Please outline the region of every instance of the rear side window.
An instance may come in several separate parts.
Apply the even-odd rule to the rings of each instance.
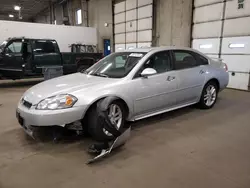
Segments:
[[[208,65],[209,63],[208,64],[208,59],[202,56],[197,54],[199,65]]]
[[[34,41],[33,44],[34,52],[37,53],[57,53],[58,51],[57,45],[56,42],[52,41],[44,41],[40,40],[42,41]]]
[[[175,69],[178,70],[190,68],[194,67],[198,65],[197,61],[195,57],[191,52],[185,51],[179,50],[181,51],[177,50],[179,51],[173,51],[174,56],[175,60]]]

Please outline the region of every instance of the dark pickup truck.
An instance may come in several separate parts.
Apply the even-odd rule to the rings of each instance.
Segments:
[[[17,38],[10,38],[2,43],[0,46],[0,78],[17,79],[42,76],[42,70],[47,67],[54,66],[63,66],[63,73],[68,74],[84,70],[91,66],[102,58],[103,55],[101,53],[97,53],[93,51],[84,52],[83,53],[81,49],[82,45],[72,45],[71,50],[73,52],[65,53],[60,53],[60,51],[57,43],[55,40],[41,39]]]

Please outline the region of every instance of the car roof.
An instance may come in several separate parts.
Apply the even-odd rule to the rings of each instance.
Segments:
[[[139,48],[124,50],[124,52],[142,52],[147,53],[152,51],[157,52],[157,51],[170,50],[182,50],[197,51],[191,48],[186,47],[170,46],[163,46],[161,47],[147,47]]]
[[[24,39],[29,40],[45,40],[54,41],[55,39],[41,38],[37,39],[39,38],[35,38],[21,37],[10,37],[12,38],[8,38],[8,40],[17,40],[22,39],[26,40]]]

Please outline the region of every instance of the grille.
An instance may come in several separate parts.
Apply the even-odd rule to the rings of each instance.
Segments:
[[[22,98],[22,103],[25,107],[29,109],[30,107],[31,109],[32,104],[30,102],[26,101],[23,99]]]

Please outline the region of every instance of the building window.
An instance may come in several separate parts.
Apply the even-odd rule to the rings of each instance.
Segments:
[[[243,9],[244,7],[244,0],[238,0],[238,9]]]
[[[76,24],[78,25],[82,24],[82,10],[80,9],[79,8],[76,12]]]

